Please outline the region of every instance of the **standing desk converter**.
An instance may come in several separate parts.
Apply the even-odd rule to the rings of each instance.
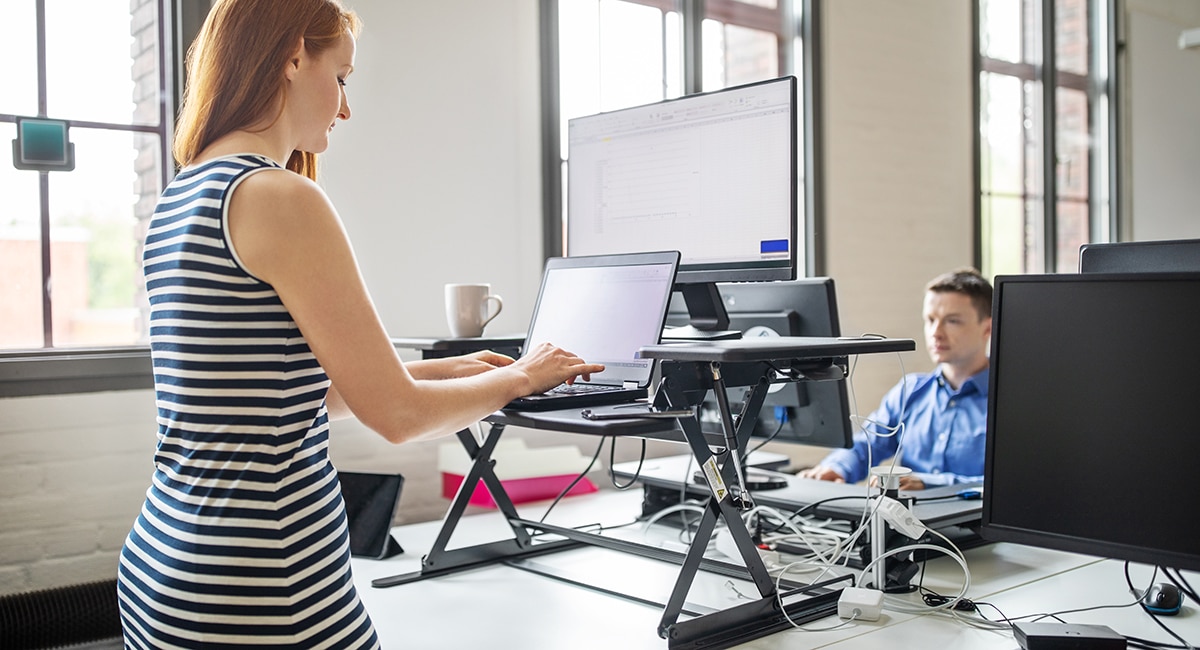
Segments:
[[[697,417],[585,420],[577,409],[545,412],[500,411],[484,419],[491,427],[481,445],[467,429],[456,434],[472,461],[420,571],[376,579],[372,586],[389,587],[501,562],[524,569],[527,558],[588,544],[681,564],[677,580],[666,603],[648,603],[664,608],[657,633],[673,648],[724,648],[785,629],[792,624],[823,617],[835,611],[840,590],[832,587],[844,577],[806,586],[771,578],[740,514],[754,505],[754,494],[740,489],[740,459],[754,427],[754,418],[734,418],[726,393],[728,387],[748,387],[739,413],[759,413],[771,383],[813,380],[845,380],[850,355],[914,351],[912,339],[805,337],[775,337],[704,342],[679,342],[642,347],[639,356],[659,360],[660,378],[650,399],[655,408],[676,409],[699,406],[710,390],[716,395],[722,423],[721,433],[703,433]],[[712,486],[692,543],[684,554],[588,532],[522,519],[494,471],[493,451],[508,425],[589,435],[629,436],[686,442],[698,466],[704,468]],[[513,533],[512,538],[455,549],[447,548],[477,483],[483,481]],[[700,612],[688,608],[686,597],[697,572],[703,570],[753,581],[760,597],[720,611]],[[707,543],[719,521],[725,522],[745,567],[704,558]],[[427,354],[439,347],[428,340],[398,339],[397,344],[416,341]],[[555,541],[540,542],[538,535],[553,535]],[[692,617],[681,621],[681,613]]]

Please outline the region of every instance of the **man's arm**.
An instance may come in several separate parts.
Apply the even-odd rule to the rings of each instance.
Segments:
[[[879,406],[855,433],[853,446],[848,449],[839,449],[832,452],[817,466],[802,473],[803,477],[837,481],[856,482],[863,480],[867,475],[871,465],[893,455],[896,451],[898,436],[889,433],[900,422],[902,386],[902,382],[891,389]]]

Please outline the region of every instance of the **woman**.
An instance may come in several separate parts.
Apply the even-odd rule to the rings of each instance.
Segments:
[[[164,191],[147,234],[143,265],[151,307],[151,342],[158,409],[159,441],[152,484],[121,555],[118,593],[127,647],[265,646],[371,648],[379,643],[351,580],[345,511],[336,474],[327,457],[328,420],[352,415],[394,443],[460,430],[518,397],[603,370],[561,349],[544,345],[518,361],[489,351],[453,359],[401,363],[374,309],[337,213],[315,180],[317,154],[325,150],[335,122],[351,117],[344,86],[353,68],[359,20],[335,0],[222,0],[213,8],[188,56],[188,83],[173,150],[183,169]]]

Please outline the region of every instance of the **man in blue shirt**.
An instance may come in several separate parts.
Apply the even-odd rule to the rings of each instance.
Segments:
[[[989,374],[988,350],[991,331],[992,285],[974,269],[962,269],[939,276],[927,284],[923,309],[926,344],[931,358],[938,366],[933,373],[912,373],[887,393],[879,408],[868,419],[857,434],[852,448],[833,451],[817,466],[799,475],[823,480],[857,482],[868,475],[868,445],[871,462],[876,464],[893,456],[900,446],[899,464],[913,471],[901,480],[900,489],[913,490],[956,483],[977,482],[983,479]]]

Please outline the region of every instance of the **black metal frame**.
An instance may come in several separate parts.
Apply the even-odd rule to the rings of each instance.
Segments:
[[[624,432],[628,435],[682,436],[700,467],[705,468],[711,480],[710,495],[688,551],[684,554],[575,529],[522,519],[494,470],[493,451],[508,424],[537,424],[538,413],[497,414],[489,417],[490,430],[481,445],[467,429],[456,435],[472,460],[433,545],[417,571],[373,580],[373,587],[391,587],[500,563],[664,609],[657,631],[672,650],[687,648],[723,649],[834,613],[841,590],[834,585],[851,580],[849,575],[810,585],[775,581],[768,572],[740,512],[753,506],[753,496],[741,487],[741,457],[754,426],[754,418],[734,418],[726,389],[730,386],[749,387],[740,412],[755,413],[761,408],[771,382],[806,380],[805,373],[829,377],[831,369],[847,370],[848,358],[824,352],[806,357],[800,343],[791,356],[728,361],[707,360],[661,361],[661,378],[652,401],[658,406],[676,408],[699,405],[710,390],[715,393],[721,413],[723,436],[717,440],[703,432],[697,417],[652,421],[650,432],[645,419],[607,420],[592,432],[601,435]],[[588,585],[529,561],[533,557],[587,544],[680,564],[676,582],[665,604]],[[484,483],[512,532],[512,538],[451,549],[448,545],[480,480]],[[700,570],[752,581],[759,598],[716,612],[685,602],[696,576]],[[722,519],[745,565],[728,564],[704,558],[709,537]],[[877,347],[862,352],[911,350],[916,346],[911,340],[861,343]],[[561,416],[541,422],[548,428],[561,428]],[[556,537],[553,541],[537,542],[541,533]],[[642,350],[645,357],[655,358],[654,348]],[[677,352],[677,348],[667,348],[659,357]],[[681,613],[693,617],[679,621]]]

